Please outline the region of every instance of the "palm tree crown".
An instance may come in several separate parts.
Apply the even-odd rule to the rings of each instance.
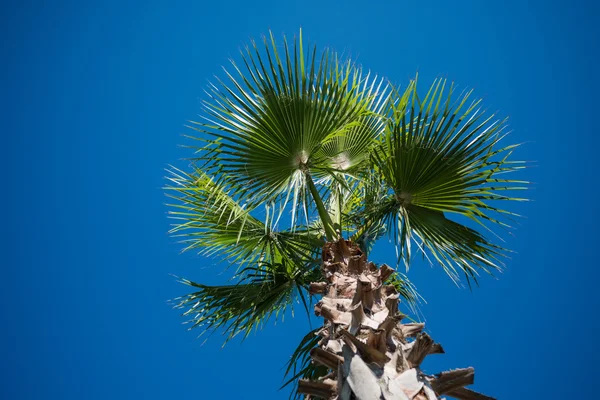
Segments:
[[[237,268],[231,286],[207,286],[183,279],[196,291],[177,299],[194,326],[206,330],[221,329],[230,338],[240,333],[246,335],[299,299],[308,312],[309,284],[321,278],[320,250],[326,242],[345,237],[360,245],[365,253],[386,233],[395,239],[399,261],[408,267],[415,249],[433,264],[438,264],[457,283],[463,275],[467,282],[476,281],[479,271],[492,272],[501,268],[505,249],[489,240],[492,226],[509,227],[502,217],[514,215],[501,206],[505,200],[523,200],[504,193],[525,188],[526,182],[502,178],[505,174],[525,167],[523,163],[509,158],[516,145],[500,145],[506,134],[506,121],[485,113],[470,91],[456,95],[455,87],[444,79],[435,80],[423,97],[418,94],[416,78],[403,91],[328,50],[321,52],[304,46],[301,33],[297,40],[277,44],[272,34],[260,45],[254,42],[242,51],[241,61],[225,71],[226,78],[210,86],[201,121],[189,123],[201,140],[188,171],[169,169],[170,216],[175,220],[171,233],[180,238],[186,249],[221,258]],[[403,274],[396,272],[387,279],[411,305],[419,296]],[[314,337],[308,334],[289,364],[306,361],[307,351],[314,346]],[[305,375],[315,374],[315,369],[305,368],[300,372]]]

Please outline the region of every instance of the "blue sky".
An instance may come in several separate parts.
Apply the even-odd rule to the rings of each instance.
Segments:
[[[597,321],[599,275],[596,257],[598,211],[595,154],[599,142],[594,122],[598,98],[596,5],[586,1],[420,2],[340,2],[306,1],[211,2],[3,2],[1,6],[2,54],[2,167],[6,174],[0,203],[6,215],[3,231],[3,268],[0,399],[150,399],[203,398],[286,399],[287,393],[279,391],[283,365],[308,328],[299,308],[296,317],[272,323],[242,343],[234,341],[222,350],[218,335],[204,345],[181,325],[182,319],[165,301],[187,291],[168,274],[172,273],[213,285],[227,281],[216,261],[189,254],[179,255],[180,246],[169,236],[163,187],[165,166],[190,154],[176,145],[184,143],[185,121],[196,118],[207,82],[248,39],[268,32],[293,36],[301,28],[309,41],[354,56],[366,68],[404,85],[417,72],[424,83],[442,75],[482,97],[490,110],[510,118],[512,142],[525,142],[516,157],[536,162],[526,175],[535,184],[529,195],[534,201],[512,209],[527,216],[506,244],[516,251],[499,280],[485,277],[475,291],[458,290],[440,270],[418,263],[409,273],[427,302],[422,308],[430,333],[448,352],[425,363],[428,372],[470,365],[476,367],[476,388],[499,398],[574,398],[592,395],[599,353],[593,341],[600,333]],[[373,257],[378,261],[394,260],[394,254],[384,248]]]

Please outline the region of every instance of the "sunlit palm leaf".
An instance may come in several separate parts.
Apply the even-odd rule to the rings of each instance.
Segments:
[[[184,250],[197,249],[203,254],[210,255],[221,252],[225,253],[226,258],[232,261],[244,258],[249,250],[257,248],[268,231],[264,223],[253,217],[243,204],[239,204],[234,198],[230,196],[228,186],[221,182],[217,182],[198,169],[195,174],[189,174],[173,168],[168,177],[172,185],[166,187],[168,196],[175,201],[170,206],[169,216],[176,222],[170,231],[175,237],[179,237],[186,246]]]
[[[385,119],[382,115],[388,100],[387,86],[382,87],[382,82],[375,88],[376,81],[372,81],[370,88],[364,87],[367,98],[372,99],[369,105],[369,112],[349,125],[346,130],[324,142],[318,151],[315,158],[320,161],[312,166],[318,173],[320,168],[324,173],[319,174],[316,176],[329,175],[333,172],[344,175],[355,175],[365,167],[371,152],[376,144],[376,140],[385,130]],[[368,82],[368,76],[365,80],[365,86]],[[330,177],[331,181],[335,181],[334,177]]]
[[[305,51],[301,37],[290,46],[284,38],[282,46],[278,46],[272,35],[260,46],[254,42],[242,52],[242,67],[232,61],[233,73],[226,72],[228,81],[211,86],[210,99],[204,104],[209,117],[203,122],[193,124],[194,128],[214,139],[214,152],[208,156],[209,163],[228,174],[235,180],[237,189],[254,201],[271,200],[279,193],[293,195],[294,205],[301,201],[300,195],[307,190],[306,173],[313,169],[320,174],[328,174],[331,169],[358,163],[365,157],[366,143],[376,135],[371,129],[382,130],[375,110],[383,105],[382,95],[387,90],[375,79],[371,80],[349,62],[341,62],[333,52],[325,51],[319,56],[315,49]]]
[[[169,214],[176,222],[170,233],[179,238],[186,246],[184,250],[194,249],[205,255],[215,255],[235,264],[241,269],[259,262],[280,263],[284,260],[302,265],[314,259],[324,242],[317,231],[298,228],[293,231],[278,231],[274,226],[274,210],[266,214],[266,223],[256,218],[244,204],[240,204],[230,193],[234,191],[229,184],[229,180],[222,176],[219,183],[196,168],[195,174],[188,174],[173,168],[168,178],[173,184],[166,188],[175,202],[169,205],[171,209]]]

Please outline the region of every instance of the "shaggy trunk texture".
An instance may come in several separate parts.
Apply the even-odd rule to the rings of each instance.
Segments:
[[[472,367],[443,372],[436,375],[428,375],[421,372],[420,365],[427,355],[445,352],[440,344],[434,342],[423,330],[424,323],[400,323],[404,316],[398,313],[399,296],[394,286],[382,284],[393,273],[393,269],[384,264],[379,269],[372,262],[368,262],[359,247],[344,239],[324,245],[322,257],[322,270],[326,281],[311,284],[311,293],[324,295],[315,307],[316,314],[325,318],[324,327],[317,333],[321,338],[319,346],[311,351],[312,361],[330,368],[330,373],[318,381],[300,380],[297,390],[308,398],[318,398],[333,400],[437,400],[443,395],[465,400],[488,400],[492,398],[463,387],[474,382],[474,371]]]

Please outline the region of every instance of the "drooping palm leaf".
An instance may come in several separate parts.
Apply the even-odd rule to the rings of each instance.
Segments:
[[[305,292],[310,282],[318,280],[319,252],[324,242],[319,230],[299,227],[292,230],[277,230],[272,211],[265,214],[266,223],[262,222],[232,196],[230,182],[225,175],[217,182],[197,168],[192,175],[173,169],[169,178],[172,184],[168,188],[172,201],[170,215],[176,222],[171,232],[174,236],[179,237],[186,246],[184,250],[196,250],[205,255],[215,255],[237,266],[237,284],[221,286],[207,286],[185,279],[181,281],[200,290],[177,299],[177,306],[185,310],[184,315],[192,317],[192,328],[201,328],[205,331],[223,330],[228,339],[240,333],[247,335],[252,329],[260,326],[273,315],[277,316],[296,300],[300,300],[308,314],[308,303]]]
[[[475,231],[447,218],[445,214],[465,216],[487,230],[486,222],[507,227],[507,224],[497,219],[497,214],[512,214],[491,202],[523,199],[502,194],[501,191],[522,190],[527,182],[500,178],[499,175],[524,168],[523,162],[508,160],[516,145],[500,146],[500,141],[505,136],[506,120],[497,120],[481,111],[480,100],[470,101],[471,90],[455,99],[453,85],[446,91],[446,80],[437,80],[422,101],[416,93],[416,81],[412,82],[402,95],[397,94],[390,109],[391,117],[381,144],[372,154],[375,173],[380,175],[385,186],[378,206],[365,211],[365,218],[373,223],[383,220],[396,235],[400,255],[408,266],[411,255],[411,242],[431,258],[439,262],[453,278],[458,270],[464,273],[468,281],[476,278],[478,268],[489,272],[500,267],[498,259],[504,251]]]
[[[261,268],[247,268],[238,284],[221,286],[210,286],[199,284],[182,278],[181,282],[199,290],[174,300],[176,307],[185,310],[183,315],[189,317],[190,329],[201,328],[201,335],[207,332],[213,332],[220,329],[226,336],[226,341],[241,333],[245,337],[254,329],[259,329],[271,316],[278,317],[282,315],[289,306],[293,304],[295,296],[306,296],[302,292],[307,285],[315,278],[312,270],[303,271],[294,267],[290,268],[284,264],[276,265],[261,265]]]

